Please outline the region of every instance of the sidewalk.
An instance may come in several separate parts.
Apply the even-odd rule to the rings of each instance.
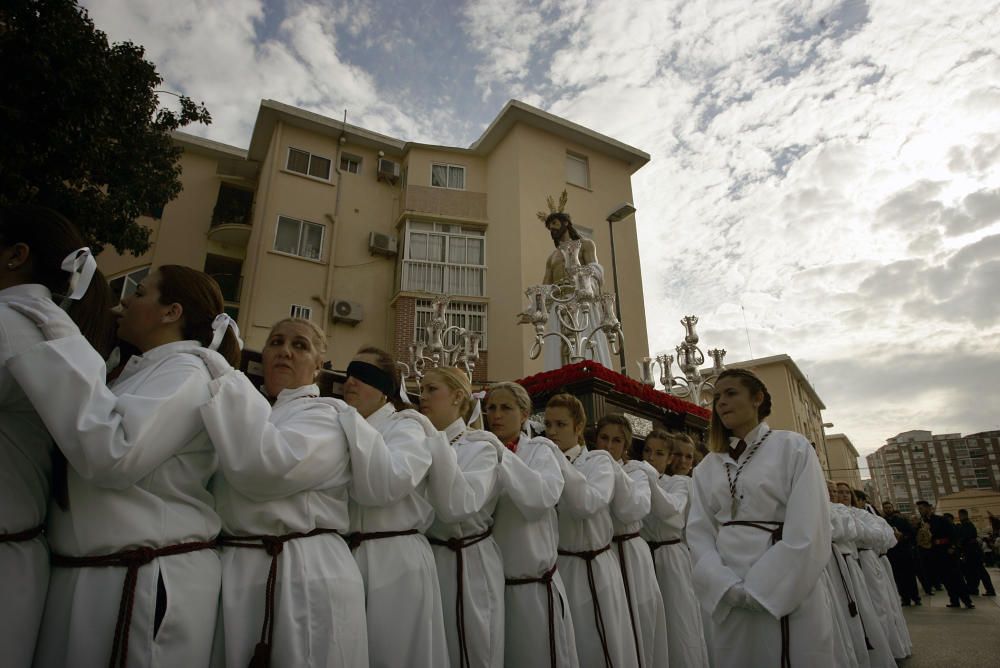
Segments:
[[[946,593],[942,590],[931,597],[924,597],[920,607],[912,606],[903,609],[913,644],[913,657],[898,663],[903,668],[995,668],[1000,665],[1000,598],[980,596],[972,599],[976,607],[974,610],[945,608],[948,601]],[[995,586],[1000,587],[1000,569],[992,568],[988,570]]]

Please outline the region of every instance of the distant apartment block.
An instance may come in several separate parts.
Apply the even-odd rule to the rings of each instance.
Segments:
[[[854,489],[863,490],[863,484],[858,463],[859,454],[848,437],[840,433],[826,435],[826,444],[829,463],[828,477],[835,482],[843,482],[849,484]]]
[[[901,433],[887,440],[887,444],[866,457],[873,481],[883,501],[891,501],[902,512],[914,511],[915,502],[922,499],[934,503],[940,498],[967,490],[1000,490],[1000,431],[988,431],[963,436],[958,433],[936,434],[923,430],[914,430]]]

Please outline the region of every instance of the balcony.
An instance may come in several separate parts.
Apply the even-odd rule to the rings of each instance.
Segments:
[[[254,192],[233,186],[226,183],[221,183],[216,204],[214,208],[208,233],[208,239],[227,246],[246,247],[252,228],[252,212]]]
[[[402,264],[402,276],[401,287],[402,291],[423,292],[456,296],[483,296],[485,292],[485,266],[461,265],[437,262],[410,260],[404,260]]]
[[[426,186],[408,185],[405,190],[401,209],[406,212],[476,221],[487,221],[487,198],[486,193]]]

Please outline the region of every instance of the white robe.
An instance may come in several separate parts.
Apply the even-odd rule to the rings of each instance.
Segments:
[[[422,415],[412,410],[396,411],[392,404],[387,404],[364,419],[354,410],[341,412],[338,417],[348,439],[352,469],[350,515],[351,531],[365,533],[416,530],[420,533],[364,541],[353,553],[365,583],[370,665],[374,668],[409,666],[416,668],[440,668],[449,664],[441,596],[433,553],[424,533],[432,524],[433,510],[426,497],[427,475],[432,459],[429,439],[443,438]]]
[[[460,418],[447,427],[444,433],[447,439],[434,439],[433,463],[428,476],[428,495],[435,511],[435,519],[426,536],[431,539],[443,604],[445,628],[451,665],[490,668],[502,668],[504,661],[504,574],[500,550],[492,535],[462,549],[462,601],[465,644],[468,663],[463,662],[459,639],[457,553],[448,547],[432,542],[478,536],[491,530],[499,491],[499,450],[504,448],[490,432],[470,430]]]
[[[213,541],[221,528],[207,485],[216,468],[217,458],[198,409],[209,399],[210,373],[195,352],[201,345],[194,340],[169,343],[132,357],[110,388],[105,384],[105,362],[81,335],[42,343],[9,360],[8,367],[34,405],[68,461],[69,510],[50,506],[49,539],[53,553],[71,556],[106,555],[138,547],[161,547],[180,543]],[[216,550],[207,549],[159,558],[139,568],[129,637],[128,666],[203,666],[209,663],[221,581],[221,564]],[[124,567],[53,568],[35,660],[37,666],[105,665],[109,662],[125,573]],[[158,581],[166,592],[166,611],[159,629],[154,633]]]
[[[830,555],[830,525],[826,485],[816,454],[806,439],[795,432],[773,431],[754,454],[737,481],[737,495],[742,497],[737,517],[731,517],[731,497],[725,466],[729,466],[731,476],[753,451],[752,446],[770,430],[764,422],[745,437],[749,446],[736,463],[729,454],[710,453],[694,470],[687,538],[694,558],[694,584],[704,610],[710,614],[709,653],[714,667],[779,665],[782,653],[780,619],[788,615],[790,634],[789,652],[792,665],[833,666],[832,612],[826,589],[817,586]],[[737,583],[766,609],[766,613],[731,607],[723,597]],[[722,526],[731,520],[783,523],[783,538],[772,546],[770,533],[750,526]]]
[[[580,453],[573,462],[562,461],[565,484],[559,506],[559,569],[563,576],[573,617],[578,657],[583,667],[604,668],[607,664],[598,625],[598,604],[606,639],[608,656],[612,666],[636,666],[638,660],[621,571],[611,548],[606,550],[590,561],[597,598],[595,602],[588,577],[588,562],[582,558],[561,553],[595,551],[612,545],[613,527],[610,510],[614,489],[616,463],[606,451],[594,450]]]
[[[5,366],[9,358],[43,341],[39,328],[27,318],[6,306],[7,300],[28,298],[51,299],[50,291],[42,285],[30,284],[0,290],[0,534],[20,533],[44,524],[49,497],[52,439],[32,405]],[[0,645],[3,649],[5,664],[15,668],[30,666],[41,621],[49,578],[49,556],[44,534],[30,540],[0,543],[0,635]]]
[[[494,515],[494,537],[502,553],[504,574],[508,580],[540,578],[556,566],[559,535],[556,507],[565,486],[560,463],[562,455],[554,443],[543,437],[530,438],[522,434],[516,446],[516,453],[505,453],[500,462],[500,483],[502,490]],[[505,626],[504,665],[528,668],[547,668],[551,665],[549,620],[549,587],[544,583],[506,585],[504,606]],[[578,665],[574,627],[561,574],[556,570],[551,579],[554,613],[552,622],[557,666],[573,668]]]
[[[871,664],[869,653],[865,640],[865,632],[853,583],[846,558],[837,544],[849,536],[848,525],[853,522],[845,506],[831,502],[830,509],[832,536],[833,543],[831,553],[831,558],[826,570],[832,584],[832,590],[836,616],[842,619],[850,641],[850,648],[854,655],[853,665],[863,668],[869,668]],[[853,599],[855,606],[855,616],[851,615],[850,603]]]
[[[614,495],[611,506],[614,533],[616,537],[637,534],[633,539],[616,541],[612,550],[621,567],[631,601],[631,618],[638,643],[639,665],[648,668],[667,665],[669,655],[665,606],[658,584],[652,556],[649,547],[641,537],[642,520],[650,513],[651,495],[649,472],[656,473],[646,462],[631,461],[616,467]]]
[[[859,561],[871,594],[873,603],[880,618],[894,659],[902,659],[908,657],[911,653],[912,648],[901,609],[895,606],[899,599],[891,573],[886,573],[879,558],[886,550],[895,545],[896,541],[892,529],[883,518],[855,507],[852,511],[860,527],[858,538],[856,542],[859,549]]]
[[[689,502],[691,477],[662,475],[651,488],[651,513],[643,520],[642,537],[650,543],[679,540],[676,544],[660,546],[652,552],[658,583],[667,613],[667,625],[669,665],[696,668],[707,668],[709,664],[700,608],[693,589],[690,551],[683,539]]]
[[[330,528],[340,534],[324,534],[287,541],[278,555],[274,597],[273,642],[270,659],[273,666],[369,666],[363,580],[344,538],[349,530],[348,500],[350,469],[347,441],[337,419],[339,411],[353,410],[339,400],[320,398],[316,384],[282,391],[272,406],[242,373],[234,371],[211,383],[212,399],[200,410],[219,457],[219,469],[212,486],[225,536],[283,535]],[[214,661],[232,668],[246,668],[260,639],[265,610],[265,593],[271,558],[263,548],[226,546],[222,550],[222,582],[221,635],[217,633]]]

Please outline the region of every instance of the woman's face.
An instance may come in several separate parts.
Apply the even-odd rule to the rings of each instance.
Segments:
[[[158,271],[152,271],[141,281],[134,292],[123,298],[117,314],[118,322],[118,335],[120,339],[137,347],[142,352],[146,352],[159,343],[165,330],[178,329],[174,340],[180,340],[180,328],[179,321],[182,314],[182,307],[178,304],[164,305],[160,303],[160,275]]]
[[[529,415],[519,407],[514,396],[510,391],[501,388],[489,392],[486,401],[485,412],[486,422],[490,431],[494,433],[503,443],[512,443],[519,435],[523,424]]]
[[[462,395],[461,391],[453,390],[441,380],[436,373],[428,373],[422,382],[419,406],[421,411],[432,423],[438,430],[443,430],[459,418]]]
[[[561,406],[553,406],[545,408],[544,420],[546,437],[553,441],[564,452],[578,445],[583,429],[583,425],[575,425],[569,409]]]
[[[830,482],[827,486],[828,488],[828,493],[830,502],[834,503],[838,503],[838,495],[837,488],[835,483]]]
[[[738,377],[725,377],[716,384],[713,408],[727,429],[733,430],[750,425],[754,425],[758,422],[757,413],[757,405],[760,399],[751,395],[750,391],[741,381]]]
[[[271,331],[262,353],[262,359],[264,371],[264,382],[266,393],[272,397],[277,397],[282,390],[298,388],[313,383],[322,363],[321,356],[312,339],[312,332],[305,324],[290,322],[280,324]]]
[[[344,401],[355,408],[365,419],[387,403],[388,399],[379,389],[375,388],[352,376],[348,376],[344,384]],[[378,358],[372,354],[364,353],[354,357],[352,361],[364,362],[378,366]]]
[[[837,493],[837,502],[846,506],[853,506],[852,495],[850,489],[842,485],[837,485],[836,491]]]
[[[672,475],[680,475],[684,476],[689,475],[693,467],[694,455],[694,449],[689,443],[675,443],[671,453],[670,464],[670,470]]]
[[[670,450],[667,443],[661,439],[657,438],[647,438],[643,448],[643,460],[653,466],[660,475],[664,474],[670,457]]]
[[[608,451],[616,461],[621,461],[627,445],[624,431],[620,425],[608,424],[602,427],[598,433],[596,439],[596,448],[602,450]]]

